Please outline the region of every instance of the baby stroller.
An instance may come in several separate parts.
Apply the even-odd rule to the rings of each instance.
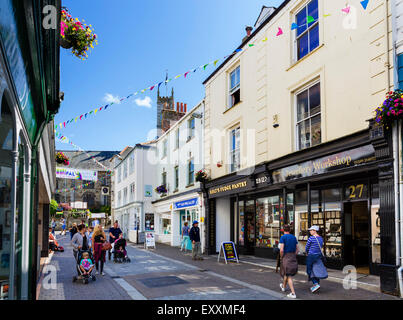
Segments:
[[[113,251],[113,259],[114,263],[126,263],[131,262],[131,261],[127,254],[126,247],[126,240],[123,238],[119,238],[114,242]]]
[[[94,272],[94,267],[92,270],[89,274],[84,274],[80,267],[80,263],[83,255],[86,251],[89,255],[89,259],[94,263],[94,259],[91,250],[80,250],[77,254],[76,267],[77,272],[77,276],[73,276],[73,282],[77,282],[76,281],[81,279],[84,284],[88,284],[89,280],[96,281],[96,278]]]

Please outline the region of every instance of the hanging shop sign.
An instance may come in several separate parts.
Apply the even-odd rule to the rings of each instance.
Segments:
[[[251,186],[250,179],[246,178],[244,178],[244,179],[225,184],[218,186],[211,187],[209,190],[209,196],[212,198],[225,195],[241,192],[246,190],[250,188]]]
[[[91,170],[78,169],[57,167],[56,170],[56,178],[69,179],[78,180],[82,180],[97,181],[97,171]]]
[[[198,203],[198,198],[191,198],[193,199],[183,200],[185,201],[175,202],[174,205],[174,209],[181,209],[189,207],[196,206]]]
[[[225,258],[225,262],[228,263],[228,261],[235,261],[239,263],[239,261],[236,249],[234,242],[230,241],[226,242],[222,242],[220,247],[220,251],[218,255],[218,263],[219,261],[222,253],[224,260]]]
[[[370,163],[376,160],[375,151],[372,145],[368,145],[366,146],[360,147],[346,151],[341,152],[328,156],[294,165],[274,171],[272,175],[274,183],[279,183],[326,173],[345,168],[350,168]]]
[[[145,197],[152,197],[152,193],[153,189],[152,185],[145,185]]]

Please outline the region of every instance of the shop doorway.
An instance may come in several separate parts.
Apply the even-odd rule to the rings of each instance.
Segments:
[[[245,214],[244,212],[245,218],[245,248],[246,252],[244,253],[252,255],[254,254],[255,236],[255,201],[253,200],[249,200],[251,201],[246,201],[245,210]]]
[[[354,265],[357,269],[357,273],[370,274],[369,264],[370,260],[370,249],[369,245],[370,237],[370,227],[368,207],[367,201],[360,201],[358,202],[344,203],[344,213],[345,219],[344,228],[345,232],[344,253],[344,260],[346,265]]]

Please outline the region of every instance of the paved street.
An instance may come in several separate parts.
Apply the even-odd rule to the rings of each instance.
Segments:
[[[272,270],[248,264],[230,264],[218,263],[215,256],[207,256],[204,261],[192,261],[190,253],[184,254],[176,248],[158,244],[156,251],[147,251],[138,246],[128,245],[128,252],[132,263],[122,264],[117,264],[107,261],[105,268],[106,276],[97,275],[97,280],[86,285],[80,282],[73,283],[72,278],[75,273],[75,267],[68,235],[59,240],[65,248],[65,253],[55,253],[50,264],[57,269],[57,289],[47,289],[42,284],[39,300],[73,300],[77,299],[102,300],[144,300],[148,299],[163,300],[268,300],[288,299],[278,290],[279,276]],[[374,300],[397,299],[391,296],[361,289],[353,290],[344,290],[342,284],[324,280],[320,293],[313,295],[309,293],[309,284],[304,276],[298,275],[295,282],[298,298],[303,299],[369,299]]]

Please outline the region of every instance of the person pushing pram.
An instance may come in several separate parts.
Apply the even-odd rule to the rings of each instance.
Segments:
[[[119,233],[119,238],[114,242],[113,255],[114,262],[122,263],[123,262],[130,262],[130,259],[127,254],[126,247],[127,243],[125,239],[123,237],[123,233]]]

